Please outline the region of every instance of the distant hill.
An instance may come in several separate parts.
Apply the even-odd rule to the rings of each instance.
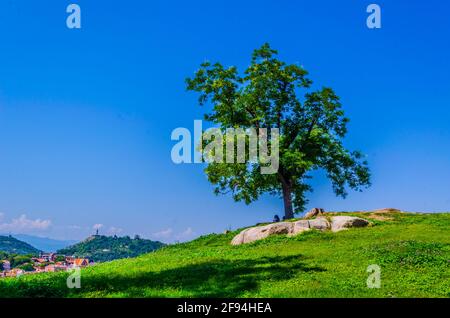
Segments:
[[[40,253],[40,252],[41,251],[27,243],[10,236],[0,236],[0,251],[5,252],[9,254],[31,254],[36,255]]]
[[[33,236],[29,235],[21,234],[13,234],[13,238],[14,237],[31,245],[42,251],[47,252],[56,252],[57,250],[65,248],[78,242],[77,241],[71,240],[58,240],[49,238]]]
[[[73,255],[77,257],[88,258],[96,262],[104,262],[118,259],[134,257],[157,250],[165,245],[163,243],[139,238],[132,239],[129,237],[120,237],[114,236],[114,237],[95,235],[79,243],[57,251],[58,254]]]

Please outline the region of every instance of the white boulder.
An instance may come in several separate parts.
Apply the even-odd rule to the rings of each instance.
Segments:
[[[330,223],[327,219],[323,217],[319,217],[319,218],[307,221],[309,222],[309,224],[310,228],[320,230],[322,231],[327,230],[331,228],[331,224]]]
[[[334,232],[345,230],[349,228],[356,227],[364,227],[369,225],[369,222],[366,220],[361,218],[349,216],[334,216],[336,217],[332,217],[331,230]]]
[[[266,238],[271,235],[283,234],[287,234],[291,233],[293,228],[294,224],[290,222],[283,222],[279,223],[275,223],[263,226],[250,228],[243,231],[233,238],[231,245],[237,245],[249,243]]]
[[[319,216],[319,215],[323,215],[325,213],[324,209],[320,208],[313,208],[307,213],[306,214],[304,218],[307,219],[308,219]]]
[[[293,223],[293,227],[291,233],[289,233],[289,236],[294,236],[303,232],[311,230],[308,220],[302,220],[294,222]]]
[[[331,223],[324,217],[320,217],[310,220],[301,220],[294,222],[283,222],[249,228],[244,230],[234,237],[231,243],[233,245],[239,245],[249,243],[266,238],[272,235],[283,235],[294,236],[307,231],[314,229],[322,231],[330,230],[336,232],[353,227],[364,227],[370,224],[367,220],[361,218],[348,216],[335,216],[331,218]]]

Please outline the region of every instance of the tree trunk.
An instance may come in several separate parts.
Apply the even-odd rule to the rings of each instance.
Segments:
[[[285,213],[285,218],[286,220],[294,218],[293,208],[292,199],[292,187],[288,184],[283,184],[282,189],[283,187],[283,197]]]

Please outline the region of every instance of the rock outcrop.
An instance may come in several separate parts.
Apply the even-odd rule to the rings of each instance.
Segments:
[[[307,213],[306,214],[304,218],[306,219],[310,219],[324,214],[325,213],[324,209],[318,208],[313,208]]]
[[[288,234],[290,236],[294,236],[299,234],[303,232],[311,230],[311,228],[308,220],[301,220],[299,221],[293,222],[293,226],[292,230],[293,231]]]
[[[321,217],[311,220],[308,221],[310,226],[310,228],[320,230],[322,231],[327,230],[331,228],[331,225],[329,221],[324,217]]]
[[[282,222],[280,223],[275,223],[263,226],[256,227],[250,228],[244,230],[232,239],[231,245],[237,245],[249,243],[266,238],[271,235],[282,234],[288,234],[292,231],[293,223],[289,222]]]
[[[381,214],[388,213],[401,213],[401,210],[393,208],[383,208],[385,209],[380,209],[372,211],[372,213],[377,213]]]
[[[294,222],[283,222],[249,228],[244,230],[234,237],[231,243],[233,245],[238,245],[245,244],[264,239],[272,235],[283,235],[294,236],[307,231],[314,229],[322,231],[330,230],[336,232],[354,227],[363,227],[369,225],[368,221],[357,217],[343,216],[335,216],[331,218],[331,223],[325,216],[310,220],[301,220]]]
[[[366,220],[361,218],[348,216],[336,216],[332,218],[331,231],[336,232],[341,231],[349,228],[358,227],[364,227],[368,225],[369,225],[369,221]]]

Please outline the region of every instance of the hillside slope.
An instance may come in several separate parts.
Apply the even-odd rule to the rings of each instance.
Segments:
[[[209,297],[450,297],[450,214],[409,214],[397,213],[375,214],[353,214],[371,219],[374,225],[367,228],[353,229],[337,233],[310,231],[291,238],[284,236],[273,237],[247,245],[231,246],[230,241],[237,232],[221,235],[209,235],[188,243],[173,245],[140,257],[101,264],[82,270],[81,289],[67,289],[66,284],[67,273],[43,274],[12,279],[0,279],[0,297]],[[368,266],[377,263],[381,268],[381,289],[367,289]]]
[[[94,235],[79,243],[57,251],[58,254],[68,255],[72,255],[83,258],[87,258],[96,262],[104,262],[117,259],[134,257],[154,251],[164,246],[164,243],[139,238],[133,239],[129,237],[114,237]]]
[[[24,255],[29,254],[38,255],[40,251],[34,247],[29,244],[15,238],[11,236],[0,236],[0,251],[5,252],[9,254],[20,254]]]

